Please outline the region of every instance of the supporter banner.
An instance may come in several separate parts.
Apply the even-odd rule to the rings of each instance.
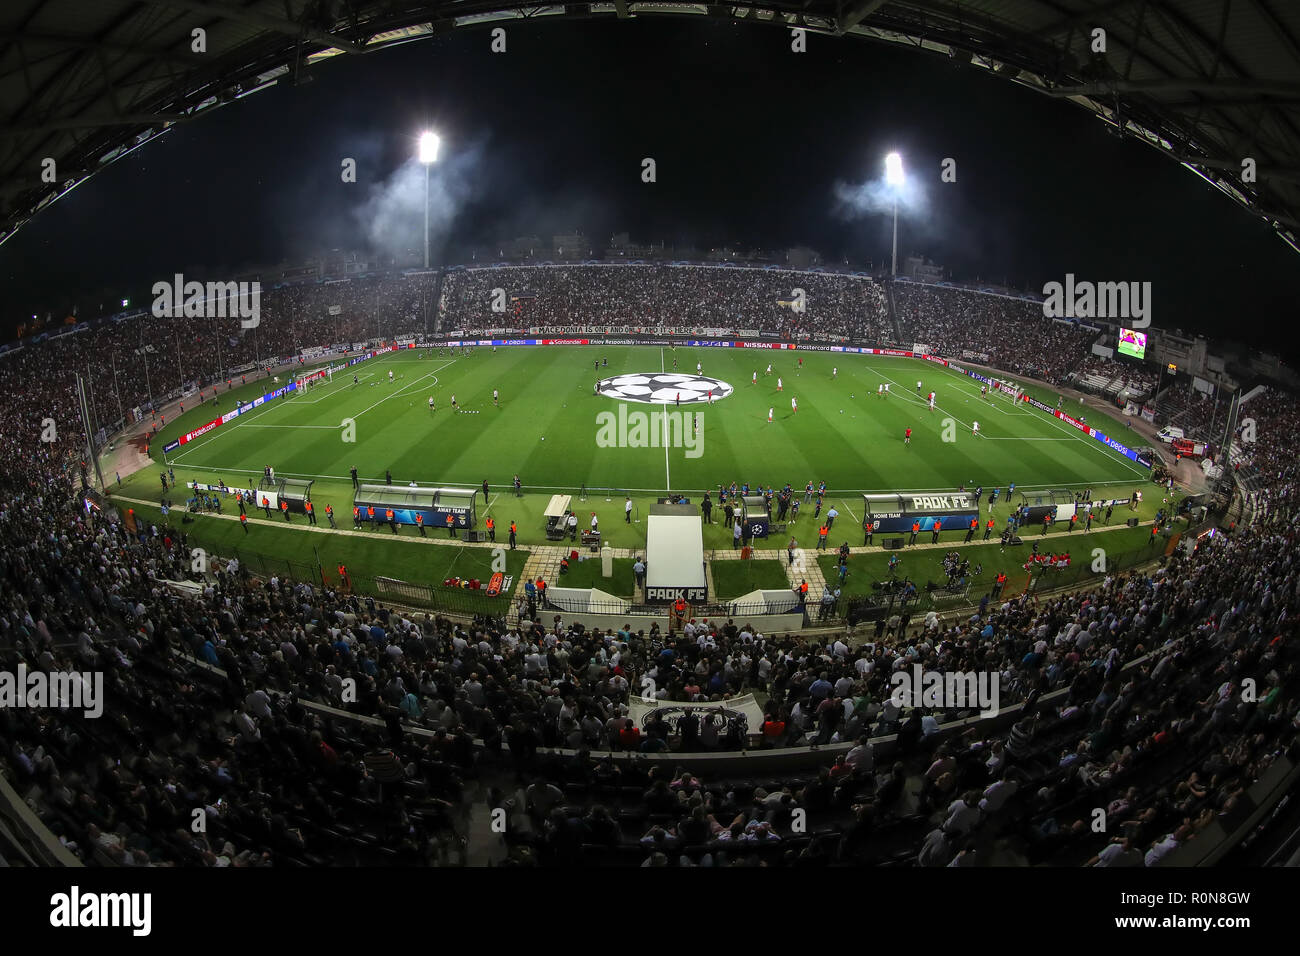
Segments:
[[[1154,408],[1149,406],[1144,406],[1141,408],[1140,417],[1144,420],[1153,424],[1155,415]]]
[[[930,353],[930,348],[927,344],[915,343],[912,348],[913,352],[918,355],[926,355]]]
[[[1091,348],[1092,354],[1107,358],[1112,358],[1114,355],[1114,349],[1108,346],[1098,344],[1094,344]]]
[[[986,353],[982,353],[969,350],[962,350],[961,355],[965,359],[987,363],[989,360],[989,355]]]
[[[241,374],[254,369],[258,367],[258,363],[255,361],[253,362],[249,362],[229,368],[227,372],[232,375]]]
[[[628,713],[636,726],[645,729],[653,717],[660,714],[670,720],[690,712],[698,716],[713,715],[720,717],[724,723],[740,714],[744,717],[748,734],[758,734],[763,724],[763,711],[752,694],[730,698],[724,701],[691,703],[648,701],[633,693],[629,698]]]
[[[735,334],[740,336],[743,338],[756,338],[760,336],[760,332],[758,330],[738,329]]]
[[[416,342],[416,338],[412,336],[395,339],[395,344],[400,347],[406,347],[412,345]]]
[[[306,348],[301,350],[300,354],[303,359],[309,361],[331,354],[333,350],[331,347],[318,346]]]
[[[332,316],[337,316],[342,314],[342,307],[339,305],[332,305],[328,307],[328,314]]]

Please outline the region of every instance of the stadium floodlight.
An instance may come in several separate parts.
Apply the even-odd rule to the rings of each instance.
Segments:
[[[905,182],[905,178],[901,156],[898,152],[890,152],[885,159],[885,177],[887,185],[892,187],[893,199],[893,237],[891,263],[891,277],[896,275],[897,253],[897,230],[898,194]]]
[[[886,172],[886,183],[892,186],[901,186],[905,180],[901,156],[896,152],[892,152],[887,155],[885,160]]]
[[[430,167],[437,159],[438,150],[440,145],[440,138],[431,131],[425,131],[420,136],[418,142],[418,161],[425,166],[426,173],[425,192],[424,264],[425,271],[429,269],[429,173]]]
[[[418,157],[420,162],[427,165],[436,161],[441,138],[429,130],[420,135],[418,142]]]

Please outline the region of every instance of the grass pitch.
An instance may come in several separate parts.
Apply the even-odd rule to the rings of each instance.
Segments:
[[[486,510],[480,495],[477,515],[496,517],[502,542],[511,519],[519,522],[519,543],[545,543],[543,511],[554,493],[572,494],[584,528],[594,510],[606,541],[615,547],[643,548],[649,504],[669,490],[696,501],[721,483],[792,484],[800,495],[807,481],[828,483],[826,508],[837,507],[841,522],[862,522],[862,492],[1002,487],[998,527],[1004,522],[1007,482],[1015,481],[1019,490],[1092,487],[1096,496],[1125,497],[1138,487],[1148,491],[1140,516],[1148,519],[1160,502],[1141,467],[1063,423],[1002,396],[981,399],[978,382],[933,363],[903,358],[765,350],[593,346],[477,349],[470,355],[411,350],[365,361],[297,396],[270,402],[178,448],[163,464],[162,445],[271,388],[267,379],[227,392],[167,423],[149,450],[158,464],[125,480],[123,494],[157,500],[159,471],[170,465],[178,481],[256,481],[269,463],[280,476],[313,478],[316,507],[333,504],[341,528],[351,528],[351,466],[363,482],[383,482],[388,471],[396,485],[491,487]],[[702,372],[735,387],[725,400],[666,410],[699,417],[694,447],[602,445],[600,412],[617,412],[620,402],[592,394],[595,382],[621,374],[673,372]],[[781,538],[756,544],[783,548],[792,532],[803,546],[815,546],[816,524],[811,503]],[[705,526],[705,548],[730,548],[731,536],[715,507],[714,524]],[[1118,420],[1091,421],[1130,447],[1145,443]],[[665,407],[628,403],[629,412],[661,412]],[[918,379],[923,393],[937,392],[934,412],[917,392]],[[633,522],[624,521],[625,497],[633,498]],[[516,498],[510,483],[519,474],[525,494]],[[877,387],[888,381],[892,392],[880,398]]]

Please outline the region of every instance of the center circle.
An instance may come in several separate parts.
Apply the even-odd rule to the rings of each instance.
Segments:
[[[598,394],[615,400],[647,404],[660,404],[667,405],[708,403],[711,391],[714,402],[732,395],[734,388],[729,383],[709,376],[689,374],[660,372],[628,373],[601,380],[596,387]]]

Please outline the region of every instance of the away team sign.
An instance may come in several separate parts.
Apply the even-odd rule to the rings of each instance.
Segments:
[[[730,396],[734,391],[733,386],[721,380],[707,376],[675,373],[651,373],[624,374],[600,381],[595,388],[599,394],[619,401],[663,405],[708,403],[711,396],[714,401]]]

